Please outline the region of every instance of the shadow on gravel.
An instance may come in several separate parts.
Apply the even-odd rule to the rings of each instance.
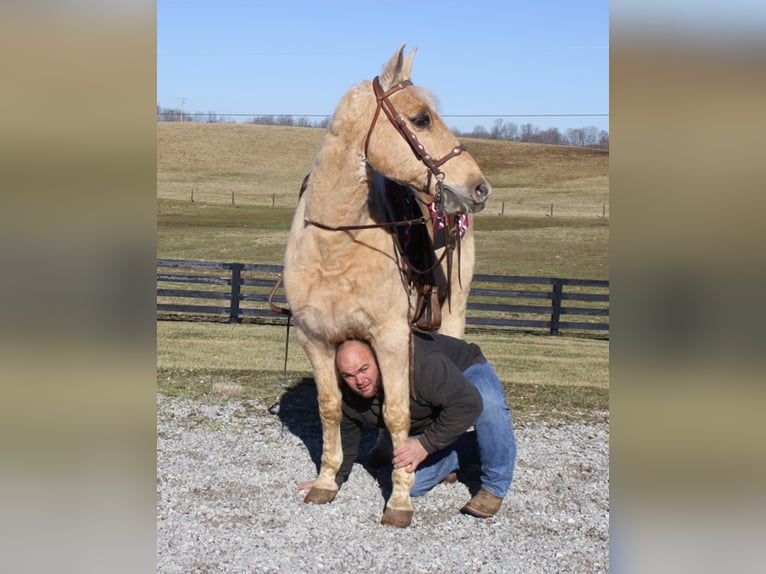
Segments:
[[[308,451],[318,473],[321,465],[322,447],[322,428],[319,414],[317,389],[313,378],[304,377],[300,382],[285,391],[278,403],[271,407],[270,411],[278,416],[283,426],[291,433],[301,439]],[[359,452],[356,460],[377,482],[386,501],[392,493],[391,464],[380,465],[368,459],[368,453],[375,443],[378,429],[362,428]],[[479,490],[478,469],[471,469],[475,472],[459,473],[458,479],[469,487],[472,495]]]
[[[319,416],[317,391],[314,378],[304,377],[300,382],[285,391],[271,411],[278,415],[282,424],[290,432],[302,440],[309,452],[318,474],[321,463],[322,447],[322,428]],[[363,463],[376,438],[376,429],[362,429],[359,453],[357,462]]]

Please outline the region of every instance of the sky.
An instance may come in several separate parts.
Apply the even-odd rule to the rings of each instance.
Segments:
[[[313,121],[332,115],[343,94],[353,86],[376,75],[401,44],[417,48],[412,75],[413,82],[432,90],[439,103],[439,112],[450,127],[468,131],[479,125],[490,129],[498,119],[520,125],[530,123],[544,130],[555,126],[565,133],[567,129],[591,126],[609,131],[609,3],[605,0],[355,0],[206,0],[157,0],[157,103],[164,108],[177,108],[189,113],[307,116]]]

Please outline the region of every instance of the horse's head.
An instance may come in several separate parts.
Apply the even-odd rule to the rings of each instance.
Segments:
[[[365,85],[370,91],[369,99],[372,118],[365,140],[365,156],[372,169],[386,177],[409,187],[427,203],[436,201],[441,209],[450,213],[480,212],[484,207],[492,190],[479,167],[438,115],[433,99],[426,90],[413,86],[410,77],[415,48],[405,56],[403,43],[384,68],[380,76]]]

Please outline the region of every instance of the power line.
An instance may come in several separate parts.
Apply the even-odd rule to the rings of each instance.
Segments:
[[[513,118],[536,117],[609,117],[609,113],[591,114],[547,114],[473,114],[469,115],[451,114],[440,114],[441,117],[460,118]]]
[[[520,118],[543,117],[609,117],[610,114],[606,113],[578,114],[568,113],[543,113],[539,114],[439,114],[443,118]],[[291,113],[287,114],[261,113],[230,113],[214,112],[217,116],[240,117],[332,117],[333,113],[325,114],[301,114]],[[196,112],[191,115],[205,115],[212,112]]]

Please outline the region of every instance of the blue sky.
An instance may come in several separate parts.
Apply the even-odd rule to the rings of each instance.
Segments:
[[[344,92],[361,81],[374,77],[402,42],[418,49],[413,68],[413,81],[432,90],[440,103],[439,110],[449,126],[469,131],[478,124],[490,128],[498,118],[519,124],[531,123],[543,129],[557,126],[560,130],[588,126],[609,130],[608,116],[578,117],[587,114],[609,114],[609,3],[604,0],[502,0],[260,0],[246,1],[224,0],[193,1],[157,0],[157,102],[164,108],[181,108],[188,112],[265,115],[278,114],[298,116],[331,115]]]

